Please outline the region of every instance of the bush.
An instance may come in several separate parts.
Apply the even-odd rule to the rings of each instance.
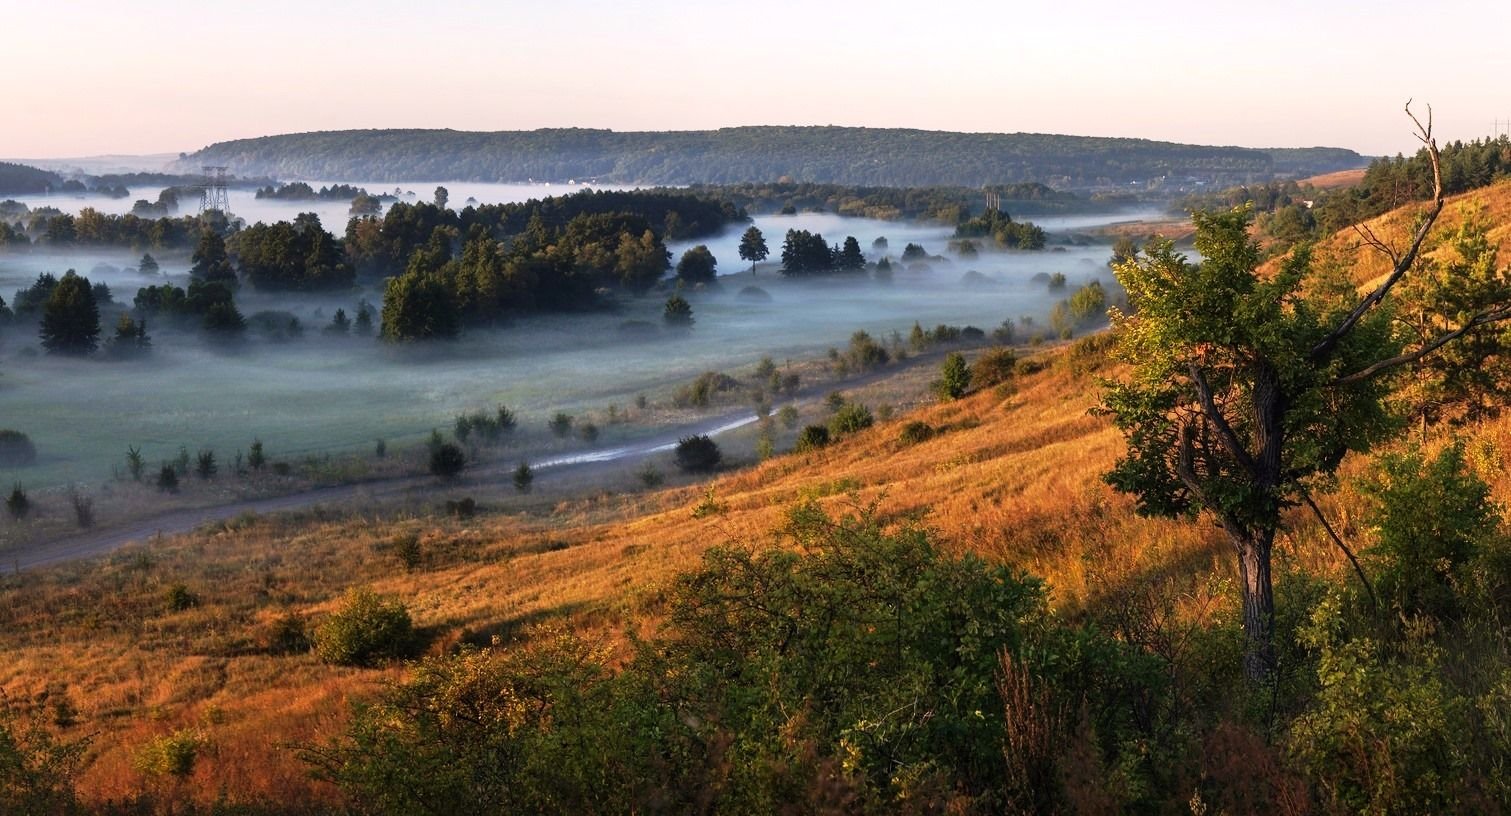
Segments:
[[[261,645],[269,654],[280,655],[301,654],[310,651],[312,645],[305,619],[296,613],[287,612],[274,619],[266,628],[261,639]]]
[[[12,712],[8,703],[0,702],[0,814],[56,814],[60,816],[82,812],[76,802],[73,781],[86,747],[84,742],[60,742],[46,730],[33,723],[24,728]]]
[[[548,423],[548,426],[554,436],[564,439],[571,433],[574,421],[574,416],[562,412],[557,412]]]
[[[443,480],[452,480],[458,477],[466,465],[466,456],[460,447],[451,443],[443,443],[431,452],[429,464],[429,469],[432,474]]]
[[[534,474],[532,469],[527,462],[520,462],[517,466],[513,473],[513,484],[517,491],[521,493],[528,493],[531,489],[534,478]]]
[[[969,382],[981,388],[997,385],[1011,380],[1014,375],[1018,359],[1012,349],[1003,347],[994,347],[983,351],[971,365],[969,373]]]
[[[472,519],[475,515],[477,510],[477,502],[471,497],[465,497],[458,500],[446,500],[444,506],[447,514],[462,520]]]
[[[15,483],[12,490],[5,503],[7,512],[15,522],[20,522],[28,516],[31,510],[31,501],[20,483]]]
[[[855,433],[870,427],[875,423],[871,410],[861,403],[848,402],[831,417],[828,426],[831,437],[836,438]]]
[[[135,763],[138,770],[149,776],[169,776],[185,778],[192,774],[205,740],[201,734],[194,730],[184,729],[153,738],[136,754]]]
[[[183,583],[175,583],[168,588],[164,595],[165,607],[172,612],[184,611],[199,606],[200,598]]]
[[[789,430],[795,428],[799,419],[799,413],[795,406],[789,405],[785,405],[777,411],[777,419]]]
[[[795,450],[799,453],[813,451],[826,447],[830,442],[830,434],[827,426],[817,425],[809,425],[800,432],[796,442]]]
[[[903,426],[899,434],[899,440],[903,445],[910,446],[922,443],[932,438],[936,433],[935,429],[927,423],[920,421],[910,421]]]
[[[16,468],[29,466],[35,463],[37,454],[34,444],[26,434],[15,430],[7,429],[0,429],[0,468]]]
[[[71,488],[68,495],[70,505],[74,512],[77,526],[81,528],[89,528],[93,526],[95,520],[93,512],[93,499],[85,495],[76,488]]]
[[[971,384],[971,373],[962,354],[955,352],[947,356],[942,366],[941,373],[941,379],[935,382],[934,389],[941,400],[954,400],[959,399],[967,393]]]
[[[178,474],[176,469],[171,464],[165,463],[161,467],[158,478],[156,483],[158,488],[161,492],[173,493],[177,492],[179,485]]]
[[[655,488],[661,486],[664,482],[664,476],[659,469],[655,467],[654,463],[648,461],[636,474],[642,485],[647,488]]]
[[[687,472],[710,472],[717,468],[721,461],[722,454],[717,444],[706,435],[695,435],[680,439],[675,450],[675,457],[678,467]]]
[[[334,665],[372,666],[389,659],[401,658],[409,654],[415,643],[411,617],[403,604],[395,599],[386,599],[365,588],[354,588],[347,593],[340,609],[325,620],[316,630],[314,640],[317,653],[323,661]]]

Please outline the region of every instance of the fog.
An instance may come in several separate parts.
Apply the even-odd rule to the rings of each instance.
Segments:
[[[241,350],[216,350],[197,335],[149,325],[154,349],[146,360],[66,359],[41,354],[34,334],[14,325],[0,339],[0,426],[29,433],[39,452],[36,466],[0,472],[0,484],[22,479],[29,486],[103,482],[122,463],[127,445],[140,446],[149,464],[175,456],[180,447],[216,449],[224,461],[259,437],[274,458],[370,451],[377,437],[395,448],[421,441],[433,428],[448,430],[456,413],[507,404],[519,413],[522,427],[539,431],[553,412],[602,412],[610,403],[625,407],[643,392],[655,402],[703,371],[748,367],[767,354],[777,361],[819,358],[861,329],[882,340],[894,330],[905,335],[913,323],[975,325],[989,331],[1005,319],[1033,315],[1043,326],[1049,309],[1081,283],[1110,280],[1105,244],[1033,253],[990,253],[971,259],[936,259],[913,271],[896,262],[906,242],[921,243],[931,255],[945,254],[950,230],[934,226],[805,214],[756,217],[774,256],[752,281],[747,275],[687,294],[697,322],[690,332],[674,336],[660,329],[665,290],[624,300],[611,312],[525,317],[497,330],[471,332],[460,341],[418,351],[395,350],[371,338],[333,338],[320,333],[337,306],[352,314],[360,297],[381,304],[377,290],[329,295],[263,295],[243,287],[237,302],[246,316],[268,309],[293,311],[305,325],[304,338],[280,344],[251,337]],[[873,261],[872,240],[885,235],[895,265],[892,284],[854,277],[809,281],[785,279],[774,271],[783,235],[789,227],[817,231],[834,244],[853,234]],[[131,252],[72,252],[62,255],[33,252],[0,256],[0,292],[8,299],[42,272],[73,268],[111,286],[117,301],[128,305],[138,287],[167,280],[186,283],[187,258],[163,257],[163,276],[139,276]],[[707,242],[725,274],[747,270],[735,251],[742,224]],[[1065,273],[1071,287],[1054,293],[1035,274]],[[1097,219],[1042,220],[1050,230],[1085,227]],[[753,282],[770,296],[769,302],[740,297],[740,290]],[[627,320],[651,322],[650,338],[622,329]],[[627,444],[634,430],[616,429],[601,444]],[[470,194],[469,185],[450,185],[453,206]],[[969,270],[980,273],[972,284],[961,280]],[[344,214],[326,223],[339,230]],[[110,272],[99,264],[130,268]]]

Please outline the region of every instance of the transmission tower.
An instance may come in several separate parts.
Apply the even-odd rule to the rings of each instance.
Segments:
[[[1001,198],[1000,193],[988,191],[985,194],[987,212],[1000,211],[1001,205]]]
[[[205,175],[201,193],[199,211],[201,215],[212,210],[217,210],[225,214],[230,215],[227,174],[228,168],[223,166],[205,166],[203,170]]]

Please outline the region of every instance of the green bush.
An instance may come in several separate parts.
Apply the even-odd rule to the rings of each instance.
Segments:
[[[851,402],[846,404],[831,417],[827,427],[832,439],[855,433],[870,427],[874,424],[874,418],[870,410],[863,404]]]
[[[407,656],[413,647],[415,637],[410,616],[404,605],[398,600],[379,596],[367,588],[355,588],[347,592],[340,608],[323,622],[316,630],[314,640],[316,652],[324,662],[338,665],[371,666],[383,661]]]
[[[927,423],[920,421],[910,421],[903,426],[899,434],[899,442],[906,446],[916,445],[931,439],[936,433],[935,429]]]
[[[800,432],[796,441],[795,450],[800,453],[822,449],[830,443],[830,436],[829,429],[822,425],[809,425]]]
[[[971,365],[969,375],[969,382],[979,388],[986,388],[1010,381],[1014,376],[1018,360],[1012,349],[1004,347],[993,347],[983,351]]]
[[[73,781],[87,745],[83,742],[61,742],[46,730],[36,725],[23,725],[4,701],[0,699],[0,814],[70,814],[82,812],[76,800]]]
[[[934,390],[941,400],[956,400],[964,396],[970,389],[972,375],[963,355],[957,352],[953,352],[946,357],[941,369],[941,378],[934,383]]]
[[[138,770],[149,776],[167,776],[186,778],[192,774],[200,753],[206,741],[197,730],[183,729],[155,737],[140,749],[135,758],[135,764]]]
[[[717,468],[722,459],[722,454],[715,442],[706,435],[695,435],[680,439],[675,449],[675,457],[678,467],[687,472],[710,472]]]

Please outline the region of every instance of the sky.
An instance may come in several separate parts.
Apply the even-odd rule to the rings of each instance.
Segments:
[[[1511,127],[1510,1],[1442,0],[1435,2],[1107,0],[892,2],[888,0],[530,0],[360,0],[265,0],[255,3],[92,0],[0,0],[0,46],[10,71],[0,103],[0,156],[43,158],[191,151],[217,141],[286,132],[385,127],[504,130],[578,126],[633,130],[682,130],[758,124],[812,124],[1139,137],[1192,143],[1255,146],[1342,146],[1375,156],[1415,149],[1402,107],[1409,97],[1434,107],[1439,140],[1481,137]]]

